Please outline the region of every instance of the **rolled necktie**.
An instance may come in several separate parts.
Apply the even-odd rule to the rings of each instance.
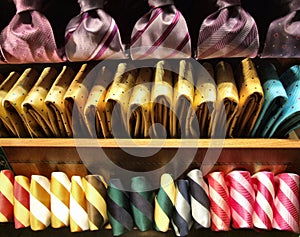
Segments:
[[[66,27],[65,38],[65,49],[66,55],[69,61],[78,61],[101,60],[108,58],[124,58],[123,49],[119,30],[115,21],[112,17],[103,10],[104,6],[104,0],[95,1],[91,0],[78,0],[81,10],[80,14],[73,18]]]
[[[187,58],[191,57],[191,44],[190,37],[185,19],[182,15],[176,8],[173,0],[147,0],[151,10],[138,21],[134,27],[131,37],[131,44],[130,46],[131,56],[133,60],[141,59],[158,58],[156,59],[175,58]]]
[[[284,0],[280,2],[282,2],[282,6],[289,5],[289,13],[282,17],[273,21],[270,25],[268,30],[266,39],[261,57],[265,58],[269,57],[274,58],[278,57],[283,58],[300,58],[300,22],[299,18],[300,14],[300,2],[297,0]]]
[[[172,72],[165,68],[167,67],[165,61],[159,61],[156,65],[151,93],[151,121],[153,132],[155,137],[164,137],[169,136],[171,128],[172,124],[170,124],[171,120],[172,113],[171,109],[173,102],[173,83]]]
[[[74,77],[74,72],[70,67],[64,66],[62,70],[54,82],[49,91],[44,101],[48,111],[48,116],[51,124],[52,132],[55,137],[65,138],[63,137],[72,137],[72,129],[67,118],[66,110],[64,100],[64,96]]]
[[[14,173],[10,170],[2,170],[0,173],[0,222],[3,223],[7,222],[11,222],[13,221],[14,203],[14,194],[13,190],[14,186],[13,187],[14,181]]]
[[[172,138],[183,137],[189,137],[189,125],[188,121],[189,115],[193,114],[194,90],[194,82],[191,63],[184,60],[179,61],[179,70],[178,75],[175,76],[172,109],[170,125],[170,135]]]
[[[240,57],[255,57],[257,54],[259,46],[259,38],[256,24],[253,18],[241,6],[240,0],[217,0],[218,11],[208,16],[203,22],[200,28],[197,49],[197,59],[217,58]]]
[[[14,0],[17,12],[8,25],[1,33],[0,40],[3,56],[8,63],[13,63],[17,64],[24,63],[36,63],[59,62],[63,62],[62,56],[57,48],[53,32],[50,24],[46,17],[40,12],[42,5],[42,0],[31,1],[27,0]]]
[[[57,74],[57,70],[52,67],[46,67],[42,72],[39,78],[35,84],[29,92],[22,103],[23,111],[24,109],[25,118],[30,130],[31,134],[35,137],[41,138],[48,137],[53,137],[52,128],[51,123],[48,116],[48,111],[46,105],[44,101],[52,85],[56,78]]]
[[[27,68],[22,74],[4,98],[3,101],[4,107],[11,123],[15,130],[18,137],[28,137],[33,135],[26,120],[25,113],[23,109],[22,104],[27,95],[36,82],[39,76],[38,72],[31,68]],[[30,122],[35,123],[35,120]]]
[[[108,129],[110,136],[121,138],[127,137],[129,136],[128,132],[127,121],[127,114],[129,106],[129,102],[138,74],[137,70],[131,70],[129,64],[125,63],[120,63],[114,76],[113,82],[109,88],[106,95],[105,99],[106,107],[106,114]]]
[[[153,73],[151,68],[141,68],[138,75],[129,103],[129,115],[128,113],[129,118],[127,119],[128,123],[129,134],[134,138],[147,138],[150,136],[149,131],[151,123],[150,111],[151,109],[150,101],[151,95],[152,75]]]
[[[251,133],[256,122],[263,105],[264,97],[263,89],[257,74],[254,63],[251,59],[247,58],[242,61],[237,71],[236,79],[239,92],[239,108],[234,118],[230,129],[229,136],[234,137],[249,137]]]
[[[257,69],[259,77],[260,78],[264,93],[264,101],[262,109],[253,129],[251,136],[254,137],[269,137],[269,133],[272,127],[272,126],[279,116],[284,106],[288,99],[285,89],[282,84],[278,76],[274,65],[266,61],[262,61],[257,65]]]
[[[280,76],[280,80],[285,88],[288,98],[287,102],[284,106],[279,116],[275,122],[270,132],[270,137],[282,137],[286,136],[293,130],[300,126],[300,65],[295,65],[289,69]]]

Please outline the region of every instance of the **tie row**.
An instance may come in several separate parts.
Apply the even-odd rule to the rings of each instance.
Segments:
[[[2,31],[0,35],[0,62],[13,64],[30,63],[47,63],[51,62],[103,60],[109,58],[125,58],[130,57],[136,60],[154,58],[158,59],[175,58],[189,58],[193,56],[198,59],[241,57],[281,57],[300,58],[300,52],[299,46],[300,38],[298,15],[300,8],[299,0],[282,1],[282,7],[288,5],[288,12],[280,18],[273,21],[269,27],[262,51],[258,53],[260,44],[259,35],[256,23],[252,16],[242,8],[240,0],[221,0],[215,1],[216,11],[205,18],[200,26],[198,40],[197,42],[192,42],[185,18],[176,7],[173,0],[148,0],[149,11],[137,21],[133,28],[128,48],[130,52],[126,52],[121,37],[117,23],[104,9],[104,1],[79,0],[80,13],[71,19],[65,28],[64,41],[64,46],[58,49],[51,24],[41,11],[44,1],[40,0],[31,1],[25,0],[14,0],[16,7],[16,14]],[[193,50],[192,45],[197,45]],[[59,21],[57,27],[61,27]]]
[[[136,228],[141,231],[155,230],[166,233],[172,226],[177,236],[187,236],[192,226],[196,229],[210,228],[214,231],[228,231],[232,228],[237,229],[247,229],[270,230],[274,229],[299,233],[299,175],[291,173],[281,173],[276,175],[267,171],[261,171],[251,175],[248,171],[236,170],[225,174],[221,172],[212,172],[204,177],[199,169],[189,171],[185,179],[174,180],[170,174],[162,174],[160,181],[160,186],[156,193],[152,184],[142,176],[131,178],[130,190],[124,189],[122,182],[119,178],[113,178],[107,184],[101,175],[89,175],[85,177],[73,176],[69,179],[64,172],[53,172],[50,179],[41,175],[32,175],[30,179],[21,175],[14,176],[12,170],[2,170],[0,174],[0,222],[14,222],[16,229],[29,227],[35,231],[46,229],[50,225],[54,228],[69,227],[71,232],[94,231],[110,226],[114,236],[119,236]]]
[[[199,138],[240,137],[286,137],[293,130],[300,126],[300,65],[294,65],[279,76],[274,65],[264,60],[253,61],[247,58],[238,62],[234,73],[231,64],[221,61],[215,65],[206,62],[200,64],[186,60],[158,61],[149,67],[136,69],[139,65],[134,65],[132,61],[126,61],[104,64],[84,63],[79,69],[68,66],[50,66],[43,69],[28,68],[20,73],[9,68],[0,75],[0,115],[1,137],[27,137],[42,138],[46,137],[105,138],[115,137],[120,138]]]

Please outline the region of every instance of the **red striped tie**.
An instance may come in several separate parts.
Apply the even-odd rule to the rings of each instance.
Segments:
[[[2,170],[0,174],[0,222],[12,222],[13,220],[13,216],[14,200],[13,191],[14,175],[12,171],[10,170]]]

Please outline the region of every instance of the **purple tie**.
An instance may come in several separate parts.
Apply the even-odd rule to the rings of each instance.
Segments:
[[[241,6],[240,0],[217,0],[218,11],[208,16],[202,23],[199,34],[197,50],[197,59],[217,58],[238,57],[255,57],[257,54],[259,46],[259,40],[257,27],[254,20]]]
[[[0,43],[2,50],[3,56],[6,62],[19,64],[22,63],[36,63],[59,62],[63,61],[58,51],[51,25],[44,15],[38,11],[41,10],[42,0],[14,0],[17,10],[16,14],[12,19],[7,27],[1,32],[0,39]]]
[[[282,6],[289,5],[289,13],[285,16],[272,22],[269,27],[262,55],[263,58],[271,57],[290,58],[300,58],[300,0],[282,0]]]
[[[173,0],[148,0],[148,4],[152,9],[137,22],[133,30],[131,38],[131,56],[133,60],[155,58],[159,59],[172,58],[187,58],[191,57],[191,44],[190,37],[185,19],[182,15],[176,8]]]
[[[114,19],[103,10],[104,4],[104,0],[78,0],[81,8],[81,13],[72,19],[66,27],[65,38],[66,43],[65,48],[66,55],[69,61],[78,61],[101,60],[109,57],[112,58],[124,58],[122,43],[118,27]]]

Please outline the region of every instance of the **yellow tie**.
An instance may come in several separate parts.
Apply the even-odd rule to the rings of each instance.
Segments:
[[[13,221],[13,217],[14,199],[13,191],[14,175],[12,171],[10,170],[2,170],[0,173],[0,222],[9,222]]]

